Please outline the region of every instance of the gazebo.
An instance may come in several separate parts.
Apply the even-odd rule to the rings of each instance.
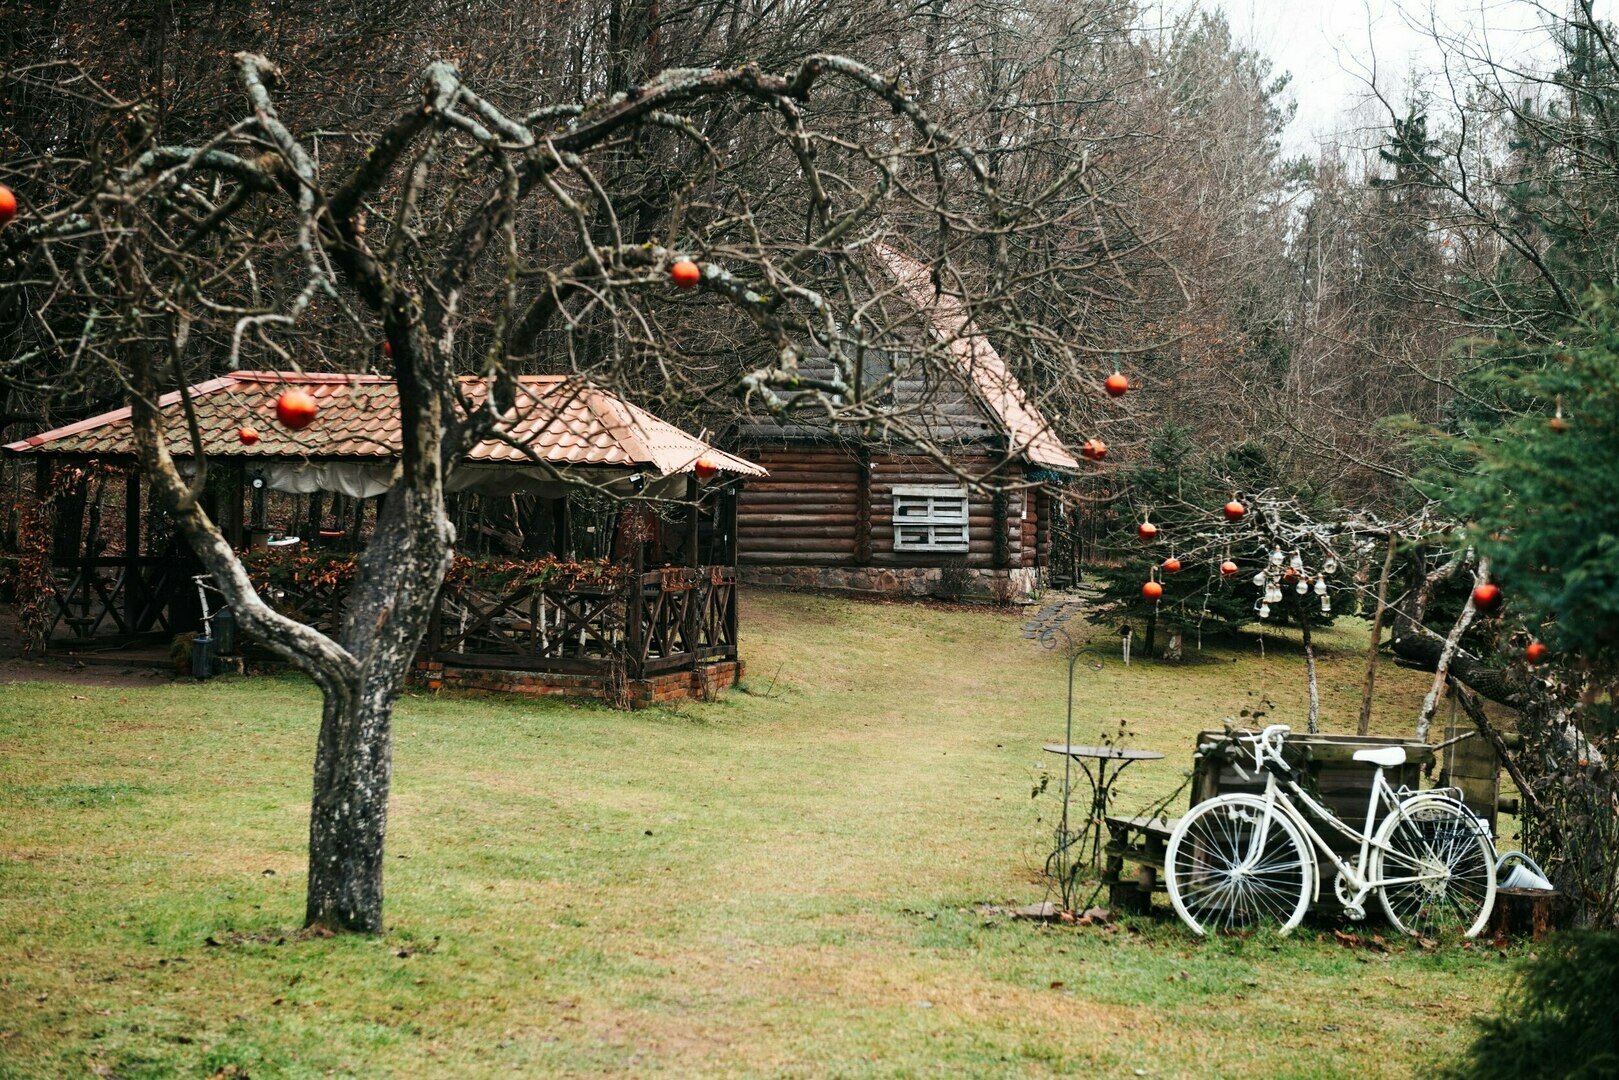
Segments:
[[[565,376],[522,376],[516,402],[494,438],[473,447],[446,482],[459,547],[416,666],[426,684],[541,693],[579,693],[637,705],[680,695],[708,696],[740,677],[734,568],[736,497],[743,481],[766,471],[688,434],[596,384]],[[401,445],[397,389],[390,377],[244,370],[188,388],[208,464],[207,506],[268,600],[314,625],[335,625],[344,588],[379,501],[387,499]],[[200,564],[154,508],[144,505],[127,407],[8,444],[5,452],[36,461],[35,491],[60,491],[39,629],[48,647],[73,650],[116,648],[166,640],[201,626]],[[169,447],[184,472],[195,469],[181,393],[160,399]],[[276,397],[294,386],[310,392],[320,408],[312,425],[294,432],[276,421]],[[488,390],[470,376],[459,387],[469,401],[480,402]],[[122,529],[103,529],[103,518],[122,503]],[[54,477],[72,473],[67,489]]]

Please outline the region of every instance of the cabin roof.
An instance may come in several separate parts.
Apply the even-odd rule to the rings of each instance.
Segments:
[[[240,371],[189,387],[206,455],[226,458],[283,459],[330,458],[376,460],[397,458],[401,445],[398,392],[394,379],[378,375],[265,371]],[[724,471],[743,476],[764,476],[766,470],[744,459],[719,450],[623,399],[612,391],[569,376],[520,376],[513,415],[499,426],[506,438],[481,442],[470,451],[466,460],[519,466],[537,461],[554,466],[584,465],[650,469],[661,475],[692,472],[698,459],[705,458]],[[7,452],[131,457],[135,452],[129,407],[120,408],[5,445]],[[275,403],[281,391],[293,388],[307,389],[320,405],[316,420],[302,431],[290,431],[276,420]],[[179,391],[164,394],[159,402],[170,451],[178,457],[192,452]],[[488,391],[483,379],[464,375],[461,386],[472,401],[481,401]],[[242,426],[252,426],[261,438],[252,445],[243,444],[237,433]]]
[[[888,246],[877,245],[873,252],[899,285],[909,303],[930,314],[934,328],[946,344],[982,407],[1007,435],[1010,451],[1037,465],[1061,469],[1079,469],[1079,463],[1053,431],[1039,409],[1028,397],[1001,357],[970,318],[962,299],[935,291],[926,265]]]

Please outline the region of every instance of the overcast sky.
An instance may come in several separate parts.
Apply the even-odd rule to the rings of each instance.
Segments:
[[[1314,147],[1320,137],[1343,133],[1356,144],[1354,104],[1365,99],[1375,60],[1377,82],[1399,101],[1413,68],[1430,69],[1439,64],[1440,52],[1419,26],[1432,20],[1452,34],[1487,35],[1491,51],[1498,56],[1518,55],[1544,45],[1544,7],[1530,0],[1216,0],[1205,0],[1206,6],[1224,9],[1237,37],[1270,56],[1278,69],[1290,72],[1299,112],[1286,139],[1290,153]],[[1612,18],[1619,0],[1598,0],[1598,16]],[[1546,0],[1552,10],[1563,11],[1570,0]]]

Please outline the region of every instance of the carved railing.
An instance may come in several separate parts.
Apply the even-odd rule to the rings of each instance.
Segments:
[[[148,634],[167,635],[197,629],[192,566],[184,559],[160,557],[103,557],[55,560],[48,581],[54,610],[46,624],[45,639],[56,644],[82,643],[93,639],[128,639]]]
[[[655,569],[616,587],[565,587],[526,583],[502,587],[447,583],[440,594],[425,650],[431,658],[445,663],[592,674],[621,670],[631,678],[736,656],[737,616],[734,569],[727,567]]]

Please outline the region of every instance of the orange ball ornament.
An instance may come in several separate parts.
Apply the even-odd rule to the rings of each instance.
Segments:
[[[1475,606],[1482,611],[1489,612],[1500,606],[1503,596],[1501,589],[1496,585],[1487,583],[1476,587],[1472,593],[1472,599]]]
[[[1224,514],[1228,521],[1236,522],[1242,519],[1247,514],[1247,507],[1240,501],[1234,499],[1225,504],[1223,510]]]
[[[1569,430],[1570,425],[1567,419],[1560,415],[1556,415],[1548,420],[1547,425],[1552,431],[1560,434],[1565,433]]]
[[[1120,397],[1127,393],[1130,388],[1129,380],[1121,373],[1115,372],[1104,380],[1104,389],[1108,395],[1115,398]]]
[[[1108,446],[1100,438],[1094,438],[1086,441],[1081,447],[1081,456],[1088,460],[1099,461],[1104,460],[1108,452]]]
[[[1238,565],[1233,561],[1228,559],[1221,563],[1220,568],[1222,575],[1227,576],[1235,575],[1239,570]]]
[[[18,206],[14,192],[8,187],[0,184],[0,226],[4,226],[16,217]]]
[[[686,258],[682,258],[675,261],[670,268],[671,281],[679,288],[693,288],[700,282],[701,272],[696,262]]]
[[[1149,521],[1144,521],[1138,525],[1137,532],[1141,541],[1151,543],[1157,539],[1160,532],[1159,527]]]
[[[1171,556],[1162,563],[1162,568],[1165,573],[1172,574],[1179,573],[1182,569],[1182,563],[1178,558]]]
[[[705,457],[697,459],[694,465],[694,473],[700,479],[707,480],[718,474],[720,468],[711,460]]]
[[[260,440],[260,435],[255,428],[250,425],[244,425],[238,429],[238,437],[240,442],[246,446],[251,446],[257,444]]]
[[[318,404],[312,394],[302,389],[285,390],[276,400],[276,412],[279,423],[291,430],[297,431],[308,427],[315,419],[318,412]]]
[[[1525,660],[1532,665],[1537,665],[1544,662],[1550,654],[1550,650],[1542,641],[1531,641],[1525,649]]]
[[[1163,587],[1159,582],[1150,580],[1143,584],[1141,591],[1144,598],[1148,600],[1155,601],[1159,600],[1162,596],[1164,591]]]

